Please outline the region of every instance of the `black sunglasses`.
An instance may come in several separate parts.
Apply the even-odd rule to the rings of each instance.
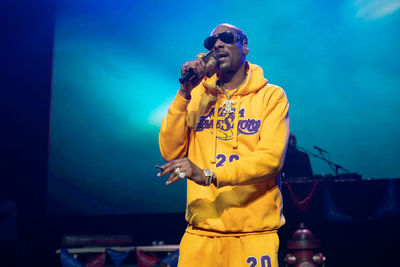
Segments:
[[[227,44],[231,44],[235,43],[235,39],[237,39],[237,41],[240,41],[240,38],[233,33],[229,31],[227,31],[209,37],[204,40],[204,47],[208,50],[212,50],[217,40],[219,39],[223,42]]]

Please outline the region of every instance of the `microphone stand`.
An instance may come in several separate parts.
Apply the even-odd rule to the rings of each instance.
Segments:
[[[326,162],[334,173],[335,173],[336,177],[338,174],[340,169],[344,171],[345,172],[349,173],[351,172],[340,165],[333,162],[329,160],[324,156],[320,150],[319,149],[320,155],[313,153],[309,151],[304,148],[297,146],[297,149],[308,154],[312,156],[320,159]]]

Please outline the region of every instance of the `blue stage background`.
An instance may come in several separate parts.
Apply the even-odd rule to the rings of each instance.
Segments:
[[[316,145],[330,152],[331,160],[354,172],[360,173],[365,178],[385,178],[400,177],[398,154],[400,131],[400,34],[400,0],[363,0],[324,2],[314,0],[286,1],[222,1],[217,4],[213,1],[130,1],[58,0],[56,11],[50,127],[47,207],[50,215],[96,214],[161,213],[183,212],[185,205],[185,182],[166,187],[165,180],[157,177],[154,165],[163,163],[158,146],[158,133],[161,121],[179,87],[178,78],[181,65],[203,51],[202,42],[216,25],[227,22],[242,28],[248,36],[250,51],[248,60],[261,66],[267,79],[285,89],[290,102],[291,132],[297,136],[298,145],[310,150]],[[314,174],[332,173],[327,164],[315,158],[311,158]]]

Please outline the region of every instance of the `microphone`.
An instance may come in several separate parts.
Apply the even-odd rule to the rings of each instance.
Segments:
[[[179,82],[182,84],[191,79],[195,76],[196,76],[196,75],[192,68],[190,68],[186,70],[185,71],[181,76],[179,79]]]
[[[327,151],[314,145],[313,148],[317,150],[321,153],[323,152],[328,153]]]
[[[207,54],[203,52],[196,56],[197,60],[199,58],[203,60],[203,62],[207,64],[211,63],[212,68],[207,72],[206,76],[210,78],[210,77],[214,75],[216,71],[216,56],[217,58],[216,51],[212,50],[207,53]],[[182,84],[189,80],[193,78],[197,75],[192,68],[189,68],[183,73],[179,79],[179,82]]]

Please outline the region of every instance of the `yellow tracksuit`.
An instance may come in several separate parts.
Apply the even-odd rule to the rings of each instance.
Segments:
[[[199,167],[212,169],[217,176],[217,186],[212,185],[208,187],[199,185],[190,180],[187,181],[187,200],[186,219],[189,224],[180,247],[180,266],[268,266],[260,262],[267,261],[267,257],[272,258],[272,266],[276,266],[277,239],[276,232],[285,222],[282,212],[282,202],[279,184],[279,174],[282,167],[289,131],[288,102],[285,93],[280,87],[269,84],[263,75],[262,69],[256,65],[248,63],[247,80],[236,90],[228,90],[232,112],[227,114],[228,98],[218,84],[218,74],[206,79],[191,92],[192,100],[187,100],[177,94],[162,123],[159,139],[162,156],[168,161],[179,158],[187,157]],[[245,242],[249,247],[236,248],[235,260],[229,255],[222,265],[210,265],[209,256],[212,263],[215,256],[201,250],[197,252],[200,260],[190,264],[189,258],[194,257],[189,248],[202,243],[199,239],[222,240],[246,238],[250,240],[258,235],[263,235],[258,238],[257,244],[252,241]],[[233,242],[226,241],[225,245],[218,244],[223,250],[233,251]],[[271,247],[268,253],[263,253],[262,247]],[[226,261],[238,262],[237,265]],[[240,256],[240,250],[245,254]],[[214,247],[213,252],[219,250]],[[219,255],[225,255],[222,251]],[[237,243],[242,244],[244,240]]]

